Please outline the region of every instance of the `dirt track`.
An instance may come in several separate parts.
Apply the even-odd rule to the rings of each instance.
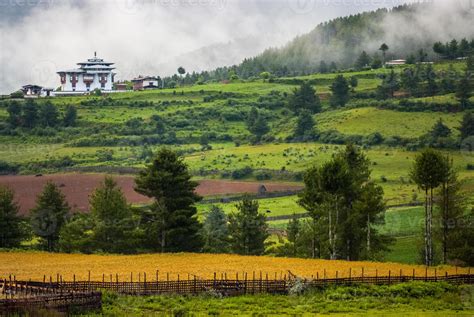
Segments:
[[[41,191],[47,181],[52,181],[58,185],[66,196],[69,203],[74,210],[88,211],[88,198],[90,194],[104,178],[104,174],[54,174],[36,177],[31,175],[7,176],[0,176],[0,185],[7,185],[15,191],[17,201],[19,202],[22,213],[27,213],[35,204],[36,197]],[[222,180],[201,180],[196,190],[199,195],[206,196],[247,193],[256,193],[261,183],[255,182],[241,182]],[[129,202],[134,204],[147,203],[150,199],[141,195],[134,191],[134,176],[117,175],[113,177],[121,187]],[[300,186],[281,183],[272,183],[264,182],[265,186],[269,192],[292,190],[300,189]]]

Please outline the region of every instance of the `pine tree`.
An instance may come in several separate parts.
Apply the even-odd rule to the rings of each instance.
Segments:
[[[412,68],[405,68],[401,73],[401,87],[407,91],[408,91],[411,96],[417,96],[419,93],[419,77],[417,72]]]
[[[471,136],[474,136],[474,114],[471,112],[467,112],[465,113],[464,113],[460,128],[459,127],[460,135],[461,139],[463,140]]]
[[[379,50],[382,51],[383,57],[383,62],[385,65],[386,61],[386,53],[389,49],[388,45],[384,43],[380,46]]]
[[[425,242],[424,249],[424,259],[425,265],[431,266],[434,262],[434,252],[432,231],[433,225],[433,217],[434,195],[433,193],[434,189],[441,185],[445,174],[446,166],[445,160],[441,154],[431,149],[426,149],[416,156],[415,161],[410,172],[410,177],[425,193],[425,219],[424,238]]]
[[[398,78],[398,77],[393,69],[392,69],[389,75],[384,78],[382,83],[377,89],[377,93],[379,98],[382,99],[393,98],[396,91],[400,88],[400,84]]]
[[[202,246],[202,242],[199,235],[201,226],[197,219],[197,211],[195,204],[202,198],[195,193],[195,189],[198,184],[191,180],[191,176],[186,165],[181,158],[174,152],[168,149],[161,149],[156,155],[152,163],[139,173],[135,180],[136,186],[136,191],[146,196],[154,199],[154,204],[150,210],[152,222],[147,223],[151,226],[156,225],[158,230],[155,235],[148,238],[157,242],[162,252],[198,251]]]
[[[265,249],[265,241],[269,235],[267,231],[268,227],[266,221],[266,216],[258,212],[259,204],[257,200],[252,200],[248,197],[244,197],[236,206],[238,212],[232,212],[229,216],[229,231],[231,238],[231,247],[234,253],[249,255],[260,255],[264,253]]]
[[[445,138],[451,135],[451,129],[444,124],[441,118],[440,118],[433,127],[430,132],[431,137],[435,139],[440,138]]]
[[[317,113],[321,111],[321,105],[319,97],[316,94],[316,92],[309,82],[305,81],[301,85],[298,89],[295,89],[289,99],[289,108],[296,113],[297,113],[303,110],[307,110],[313,113]]]
[[[370,57],[365,50],[359,56],[355,64],[355,65],[357,69],[361,69],[365,67],[370,65],[371,61]]]
[[[341,107],[345,105],[349,100],[350,98],[350,94],[349,96],[350,90],[349,85],[347,81],[342,75],[338,75],[335,79],[330,88],[330,89],[332,93],[330,100],[330,102],[331,106],[336,107]]]
[[[21,116],[22,108],[20,104],[16,101],[11,101],[13,102],[8,103],[7,111],[9,115],[7,122],[12,126],[10,127],[14,128],[19,127],[21,124]]]
[[[76,107],[72,106],[73,105],[68,105],[66,108],[63,119],[63,122],[64,126],[69,127],[75,126],[76,125],[77,115],[77,111]]]
[[[28,99],[23,106],[22,122],[22,126],[26,127],[27,128],[33,128],[38,122],[38,111],[36,102],[30,99]]]
[[[227,226],[227,217],[221,208],[216,206],[212,206],[210,212],[207,214],[203,224],[203,238],[204,244],[203,251],[209,253],[229,253],[229,241],[230,240],[228,227]]]
[[[368,259],[374,259],[382,251],[386,250],[390,240],[377,232],[376,225],[383,223],[383,213],[385,209],[382,188],[370,182],[370,161],[355,146],[349,145],[345,150],[334,155],[332,160],[319,167],[310,168],[304,175],[305,190],[300,194],[299,204],[309,211],[311,227],[315,229],[307,231],[311,235],[308,240],[311,245],[311,254],[314,258],[319,247],[319,253],[331,259],[342,258],[349,260]]]
[[[55,106],[49,101],[46,102],[39,107],[39,115],[38,115],[41,125],[45,127],[56,127],[59,123],[59,112],[56,106]]]
[[[264,135],[270,131],[266,118],[261,114],[257,111],[256,117],[255,114],[254,109],[256,112],[256,108],[254,107],[249,114],[248,120],[247,123],[249,131],[256,137],[257,142],[259,142],[263,136]]]
[[[5,186],[0,186],[0,248],[7,248],[18,247],[23,240],[28,236],[24,220],[19,214],[19,207],[14,198],[14,191]]]
[[[96,248],[106,252],[121,253],[125,253],[133,251],[134,227],[130,208],[122,191],[112,177],[106,177],[101,184],[90,196],[90,209],[94,224],[93,233],[93,242]]]
[[[291,244],[292,248],[292,255],[295,256],[297,255],[297,241],[300,234],[301,228],[300,220],[296,214],[293,214],[292,218],[289,221],[287,225],[287,232],[288,240]]]
[[[456,241],[455,237],[459,234],[458,230],[463,230],[465,229],[459,226],[460,220],[464,215],[467,205],[466,197],[462,190],[462,183],[458,180],[458,175],[454,168],[452,159],[449,156],[445,158],[445,166],[442,184],[436,193],[436,197],[435,202],[438,212],[434,215],[435,219],[435,223],[440,225],[435,226],[435,236],[442,244],[443,263],[447,264],[449,259],[453,259],[450,254],[452,249],[455,248],[459,241]]]
[[[65,223],[70,210],[69,206],[66,201],[64,194],[60,190],[53,182],[47,182],[42,192],[37,196],[36,205],[31,211],[31,220],[33,232],[42,239],[46,244],[45,246],[49,252],[56,249],[56,244],[59,239],[59,234],[62,227]]]
[[[308,111],[303,110],[305,111],[301,111],[297,119],[297,123],[294,132],[294,136],[297,138],[302,138],[305,140],[310,140],[314,139],[315,135],[315,129],[314,131],[315,123],[312,114]]]
[[[467,109],[469,105],[469,99],[472,95],[472,85],[468,72],[466,72],[465,76],[464,76],[459,80],[456,91],[456,97],[459,101],[462,109]]]

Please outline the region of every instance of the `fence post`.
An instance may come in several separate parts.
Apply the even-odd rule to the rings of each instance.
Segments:
[[[364,278],[364,267],[362,267],[361,274],[361,278],[363,284]]]
[[[244,294],[247,294],[247,272],[244,273],[245,278],[244,287]]]
[[[266,288],[265,286],[266,291],[267,293],[269,289],[268,274],[268,273],[266,273]]]
[[[146,276],[146,272],[144,272],[144,290],[146,294],[147,287]]]
[[[415,270],[414,268],[413,270],[413,281],[414,281],[416,277]]]
[[[262,271],[260,271],[259,286],[259,293],[262,293],[262,286],[263,288],[262,284],[263,282],[262,275]]]
[[[196,276],[194,275],[193,289],[193,293],[196,294],[197,294],[197,285]]]
[[[88,291],[92,290],[91,289],[91,273],[89,269],[88,274]]]
[[[213,287],[215,290],[216,286],[216,272],[214,272],[213,281]]]
[[[400,271],[400,281],[404,281],[404,279],[402,277],[403,273],[401,268]]]
[[[425,267],[425,282],[427,282],[428,274],[428,269],[429,268]]]
[[[375,280],[377,286],[378,284],[378,270],[376,267],[375,272]]]
[[[389,270],[388,279],[388,283],[390,286],[391,282],[391,270]]]
[[[351,282],[352,272],[351,273],[352,270],[350,266],[349,271],[349,282]]]
[[[434,272],[435,274],[435,282],[437,282],[437,270],[436,267]]]

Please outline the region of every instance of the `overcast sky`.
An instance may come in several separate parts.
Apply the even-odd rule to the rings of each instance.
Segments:
[[[408,1],[386,0],[185,0],[80,0],[0,0],[0,93],[8,93],[30,83],[53,87],[59,86],[58,70],[74,68],[76,63],[91,57],[96,50],[98,56],[115,63],[117,68],[117,79],[128,79],[140,75],[169,75],[176,71],[177,66],[184,66],[187,71],[200,70],[238,63],[245,57],[254,56],[269,46],[280,46],[297,35],[308,32],[321,22],[343,15],[365,11],[380,7],[391,7]]]

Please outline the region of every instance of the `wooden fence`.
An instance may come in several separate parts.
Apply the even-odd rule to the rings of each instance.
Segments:
[[[335,285],[354,285],[363,284],[388,285],[413,281],[437,282],[443,281],[455,284],[474,284],[474,274],[465,274],[425,276],[408,275],[398,274],[400,275],[375,276],[340,277],[328,278],[316,276],[310,279],[302,279],[290,274],[282,278],[271,278],[267,275],[258,277],[254,275],[249,279],[245,273],[240,280],[238,275],[228,280],[227,275],[218,278],[215,274],[213,279],[201,279],[195,276],[187,279],[146,281],[146,275],[143,276],[143,281],[118,281],[118,276],[116,281],[105,281],[105,278],[101,281],[66,281],[60,278],[55,282],[41,282],[6,280],[0,282],[0,290],[3,289],[4,297],[15,297],[22,293],[25,298],[30,294],[43,294],[60,295],[70,293],[79,293],[94,292],[102,290],[108,290],[122,294],[133,295],[187,294],[194,295],[210,292],[216,293],[226,296],[266,293],[271,294],[287,294],[295,283],[302,283],[309,287],[323,287]]]
[[[9,299],[0,299],[0,316],[17,315],[23,315],[27,314],[35,316],[37,311],[46,310],[53,310],[61,312],[66,312],[92,310],[99,310],[102,306],[102,296],[101,292],[89,292],[85,293],[73,292],[58,294],[50,294],[31,297],[25,297]]]

